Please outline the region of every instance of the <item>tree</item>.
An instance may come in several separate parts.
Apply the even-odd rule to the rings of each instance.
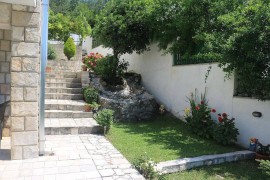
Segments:
[[[64,53],[68,59],[69,61],[76,53],[76,47],[74,42],[72,38],[70,36],[66,42],[65,41],[64,48]]]
[[[121,0],[112,0],[107,3],[105,7],[101,12],[97,19],[97,21],[94,30],[94,37],[100,41],[105,47],[113,48],[115,57],[116,56],[127,53],[132,53],[134,50],[138,53],[145,51],[150,43],[150,36],[149,15],[152,12],[148,5],[153,2],[150,0],[135,0],[131,1]]]

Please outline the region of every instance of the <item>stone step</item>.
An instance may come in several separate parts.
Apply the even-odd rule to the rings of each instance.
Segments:
[[[81,88],[82,87],[81,83],[46,83],[46,87],[45,85],[46,89],[47,87],[62,88]]]
[[[94,119],[90,118],[84,118],[78,119],[66,118],[64,119],[45,119],[45,134],[48,135],[61,135],[80,134],[99,134],[103,133],[103,132],[102,128],[98,125]]]
[[[71,100],[83,100],[83,95],[81,94],[66,94],[50,93],[46,93],[45,95],[45,99],[56,99]]]
[[[254,159],[255,157],[255,153],[251,151],[245,150],[243,151],[239,151],[228,153],[211,155],[207,155],[191,158],[184,158],[170,161],[162,162],[158,163],[156,167],[157,171],[165,174],[170,173],[178,172],[190,169],[201,166],[205,166],[219,164],[227,162],[240,161],[238,160]]]
[[[56,100],[46,99],[45,102],[45,110],[61,110],[78,111],[84,111],[84,105],[87,104],[83,101],[79,100]]]
[[[82,92],[82,88],[58,88],[48,87],[46,88],[45,89],[45,93],[58,93],[73,94],[81,94]]]
[[[47,72],[46,74],[46,78],[80,78],[81,76],[81,72],[68,72],[54,71],[50,71],[52,72]]]
[[[61,83],[81,83],[81,78],[46,78],[45,82],[48,83],[46,82],[52,83],[56,83],[54,82]]]
[[[45,110],[45,118],[91,118],[93,117],[93,113],[91,112],[78,111],[58,110]]]

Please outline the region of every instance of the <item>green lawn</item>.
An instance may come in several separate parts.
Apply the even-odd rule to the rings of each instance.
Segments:
[[[154,120],[146,122],[134,123],[115,123],[108,134],[107,137],[112,144],[130,161],[133,162],[135,158],[141,155],[145,152],[155,161],[158,162],[177,159],[179,158],[201,156],[199,155],[216,154],[223,153],[240,150],[240,148],[235,146],[223,146],[218,144],[211,140],[206,140],[197,136],[192,134],[185,123],[174,117],[170,116],[166,116],[162,117],[159,117]]]
[[[250,161],[243,161],[231,163],[227,163],[219,165],[200,167],[202,168],[197,168],[193,170],[184,171],[180,173],[177,173],[165,175],[165,179],[168,180],[220,180],[224,178],[224,179],[229,180],[267,180],[267,177],[264,176],[260,170],[258,170],[258,164],[257,162],[253,160],[248,160]]]

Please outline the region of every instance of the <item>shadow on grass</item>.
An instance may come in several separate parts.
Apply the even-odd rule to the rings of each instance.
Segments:
[[[131,139],[137,137],[142,138],[138,141],[143,141],[147,143],[149,148],[152,148],[152,145],[159,145],[159,149],[161,147],[160,153],[166,153],[166,150],[171,150],[176,152],[178,158],[191,157],[210,154],[216,154],[229,152],[233,151],[240,150],[240,148],[235,146],[225,146],[219,145],[215,142],[211,140],[206,140],[195,135],[191,133],[189,129],[185,123],[178,119],[172,116],[162,116],[146,122],[132,123],[118,123],[114,124],[113,132],[114,128],[119,129],[123,132],[126,137],[126,145],[130,145],[128,141],[129,141],[129,135]]]

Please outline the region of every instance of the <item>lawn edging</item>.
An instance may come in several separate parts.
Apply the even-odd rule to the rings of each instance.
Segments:
[[[243,151],[239,151],[228,153],[212,155],[205,155],[192,158],[183,158],[175,160],[167,161],[158,163],[156,167],[157,171],[162,173],[163,174],[178,172],[194,168],[196,167],[213,165],[217,164],[221,164],[226,162],[230,162],[242,160],[254,159],[255,157],[255,153],[251,151],[245,150]]]

